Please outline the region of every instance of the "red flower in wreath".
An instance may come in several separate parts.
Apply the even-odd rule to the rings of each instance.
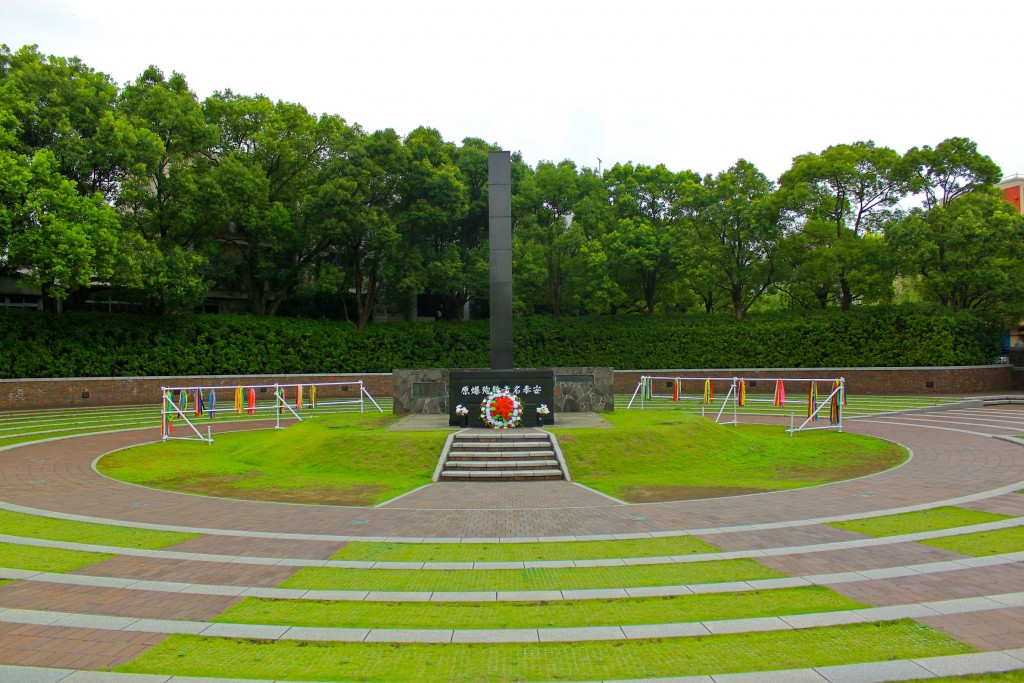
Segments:
[[[487,395],[481,404],[481,420],[488,426],[494,429],[506,429],[516,427],[520,422],[522,414],[522,405],[517,396],[506,390],[497,390]]]
[[[505,421],[509,421],[515,408],[514,403],[510,397],[506,396],[498,396],[491,402],[491,416],[498,417]]]

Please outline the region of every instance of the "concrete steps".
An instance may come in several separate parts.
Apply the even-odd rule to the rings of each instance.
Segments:
[[[438,481],[546,481],[567,479],[557,447],[551,435],[545,432],[531,430],[519,432],[495,432],[491,430],[472,429],[457,433],[449,443],[443,456],[443,463],[439,470]]]

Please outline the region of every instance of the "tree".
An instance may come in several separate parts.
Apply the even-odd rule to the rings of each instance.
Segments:
[[[588,177],[597,178],[591,171],[578,172],[574,163],[568,160],[557,165],[542,161],[521,192],[531,197],[532,209],[529,222],[524,222],[517,232],[516,253],[519,268],[525,270],[527,276],[519,280],[532,290],[534,300],[541,302],[557,317],[561,317],[565,303],[571,301],[585,288],[585,261],[583,248],[588,239],[582,223],[576,221],[576,212],[581,210],[587,191],[601,185],[587,182]]]
[[[881,240],[864,239],[869,235],[880,234],[885,224],[894,218],[897,205],[913,189],[913,167],[893,150],[868,142],[831,146],[819,154],[805,154],[794,159],[793,165],[780,179],[788,204],[804,217],[802,225],[809,235],[804,245],[815,249],[808,256],[807,262],[820,259],[823,263],[796,270],[797,274],[821,276],[828,274],[827,282],[807,284],[810,289],[828,289],[845,312],[854,302],[866,298],[885,298],[891,289],[893,270]]]
[[[889,239],[903,259],[905,274],[919,277],[919,287],[925,299],[957,310],[972,309],[997,311],[1019,319],[1024,312],[1024,281],[1019,276],[1019,265],[1024,259],[1024,217],[993,188],[961,194],[946,205],[938,203],[926,210],[917,210],[890,230]]]
[[[2,164],[11,175],[5,183],[6,229],[0,232],[0,269],[17,272],[27,282],[40,288],[48,309],[80,288],[87,287],[96,279],[111,280],[119,259],[119,222],[115,212],[98,192],[89,197],[80,195],[75,183],[58,172],[59,163],[50,150],[36,151],[30,162],[7,154]],[[11,193],[20,195],[13,203]]]
[[[609,262],[613,263],[624,292],[648,315],[653,315],[661,302],[660,297],[678,275],[677,247],[681,237],[673,208],[680,196],[682,183],[699,178],[693,172],[673,173],[662,165],[654,167],[617,164],[605,173],[614,220],[602,243]]]
[[[138,130],[149,130],[153,142],[121,183],[117,204],[123,223],[144,241],[137,252],[141,262],[142,280],[137,292],[144,307],[154,313],[188,310],[201,303],[209,287],[205,266],[215,253],[213,240],[218,218],[216,195],[210,175],[214,162],[213,147],[217,140],[217,129],[204,121],[201,107],[194,93],[190,91],[184,76],[175,72],[168,79],[156,66],[151,66],[121,91],[117,106],[122,115]]]
[[[409,133],[404,143],[410,157],[409,165],[400,187],[402,202],[398,225],[409,251],[414,252],[413,263],[421,264],[417,272],[407,271],[403,280],[408,284],[418,283],[437,298],[444,318],[461,322],[465,305],[481,288],[481,273],[485,284],[487,256],[483,245],[471,246],[462,240],[462,231],[469,208],[468,195],[462,172],[455,162],[457,151],[452,143],[445,142],[437,130],[421,127]]]
[[[109,190],[116,170],[99,162],[104,150],[96,139],[116,90],[105,75],[97,74],[77,60],[44,57],[31,47],[12,55],[6,46],[0,46],[0,263],[0,271],[40,288],[45,308],[53,310],[98,279],[106,283],[134,282],[138,276],[130,242],[119,228],[118,217],[101,190]]]
[[[918,176],[912,186],[914,190],[923,194],[923,205],[926,210],[939,206],[946,206],[959,197],[976,190],[988,188],[1001,180],[1001,170],[989,157],[978,153],[976,143],[966,138],[948,138],[934,147],[913,148],[906,153],[905,157]]]
[[[316,222],[302,217],[302,206],[314,189],[313,183],[326,163],[346,152],[352,133],[338,116],[315,117],[300,105],[282,102],[273,103],[264,96],[243,96],[227,91],[208,97],[203,106],[207,121],[220,131],[211,178],[216,189],[216,204],[219,208],[217,242],[229,248],[219,254],[221,267],[234,269],[232,280],[240,282],[248,297],[252,314],[274,314],[280,306],[294,296],[299,286],[309,278],[317,262],[333,243]]]
[[[336,157],[321,172],[304,212],[304,219],[315,226],[330,243],[328,256],[320,261],[321,279],[324,285],[334,285],[332,293],[344,302],[349,292],[355,303],[355,320],[351,319],[346,306],[345,317],[361,330],[368,324],[386,282],[395,278],[402,255],[399,249],[401,237],[396,224],[397,211],[401,201],[399,187],[409,162],[408,153],[393,130],[378,131],[369,135],[355,128],[355,139],[347,153]],[[333,272],[337,277],[324,277],[325,272]]]
[[[705,309],[709,312],[713,305],[712,291],[708,285],[721,292],[729,303],[736,318],[743,318],[752,305],[766,293],[774,282],[779,266],[779,248],[784,234],[781,207],[775,193],[775,185],[751,163],[741,158],[735,165],[713,177],[708,174],[701,183],[691,182],[677,205],[677,210],[684,211],[687,216],[688,235],[682,242],[685,253],[683,271],[690,274],[691,288],[705,301]]]

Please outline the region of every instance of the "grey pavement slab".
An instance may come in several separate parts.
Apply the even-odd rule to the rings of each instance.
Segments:
[[[1002,652],[990,652],[951,656],[917,659],[913,661],[937,676],[952,676],[1017,670],[1022,668],[1022,661]]]
[[[701,623],[694,622],[690,623],[639,625],[622,626],[621,629],[627,638],[632,639],[665,638],[710,635],[710,631]]]
[[[288,631],[289,627],[284,626],[214,623],[202,631],[201,635],[234,638],[245,638],[275,640],[280,638]]]
[[[732,674],[712,674],[713,683],[828,683],[824,677],[812,669],[798,669],[796,670],[787,670]]]
[[[482,629],[474,629],[472,630],[460,630],[454,631],[451,643],[488,643],[511,642],[539,642],[538,629],[506,629],[502,630]]]
[[[430,602],[450,602],[454,601],[463,602],[493,602],[497,600],[497,592],[480,591],[478,592],[435,592],[431,594]]]
[[[584,627],[582,628],[548,628],[538,629],[538,637],[541,642],[612,640],[624,640],[626,636],[620,627]]]
[[[109,672],[89,671],[76,671],[61,680],[61,683],[110,683],[112,677]],[[163,683],[172,680],[172,676],[149,674],[116,674],[116,679],[117,683]]]
[[[812,614],[790,615],[778,617],[793,628],[797,629],[859,623],[868,621],[863,615],[850,611],[841,611],[839,612],[829,612]]]
[[[18,666],[0,665],[0,680],[21,683],[56,683],[67,678],[75,670],[67,669],[52,669]]]
[[[941,614],[953,614],[1003,608],[1005,606],[996,601],[983,597],[977,597],[975,598],[969,598],[922,603],[922,606],[932,609]]]
[[[940,614],[935,610],[920,604],[910,604],[853,610],[860,615],[869,621],[881,621],[908,618],[917,618],[935,616]]]
[[[294,640],[301,640],[347,642],[363,642],[372,630],[369,629],[333,628],[302,627],[290,627],[281,639]]]
[[[137,619],[132,627],[132,630],[159,633],[199,634],[209,627],[209,622],[180,621],[168,619]]]
[[[499,591],[496,595],[497,601],[522,601],[526,602],[557,601],[564,599],[561,591]]]
[[[726,621],[706,621],[702,623],[712,634],[736,633],[757,631],[758,632],[767,631],[792,630],[791,626],[778,617],[762,617],[756,618],[730,620]]]
[[[931,673],[916,663],[905,660],[900,661],[818,667],[815,670],[831,683],[887,683],[891,681],[914,680],[931,677]]]
[[[453,630],[437,629],[373,629],[365,638],[364,642],[411,643],[446,643],[451,642],[453,635]]]
[[[625,598],[630,596],[625,589],[576,589],[572,590],[562,590],[563,599],[572,600],[605,599],[612,599]]]

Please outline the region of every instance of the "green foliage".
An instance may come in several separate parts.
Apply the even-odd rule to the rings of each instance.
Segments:
[[[487,367],[489,360],[487,322],[371,325],[361,332],[344,322],[239,316],[123,316],[94,313],[49,314],[5,309],[0,312],[0,339],[6,352],[0,356],[0,377],[132,376],[336,372],[389,372],[398,367]],[[835,310],[752,314],[743,321],[715,316],[528,318],[515,322],[516,364],[523,367],[578,366],[609,366],[617,368],[870,367],[988,364],[998,355],[1004,320],[992,314],[907,305],[853,309],[845,314]]]

